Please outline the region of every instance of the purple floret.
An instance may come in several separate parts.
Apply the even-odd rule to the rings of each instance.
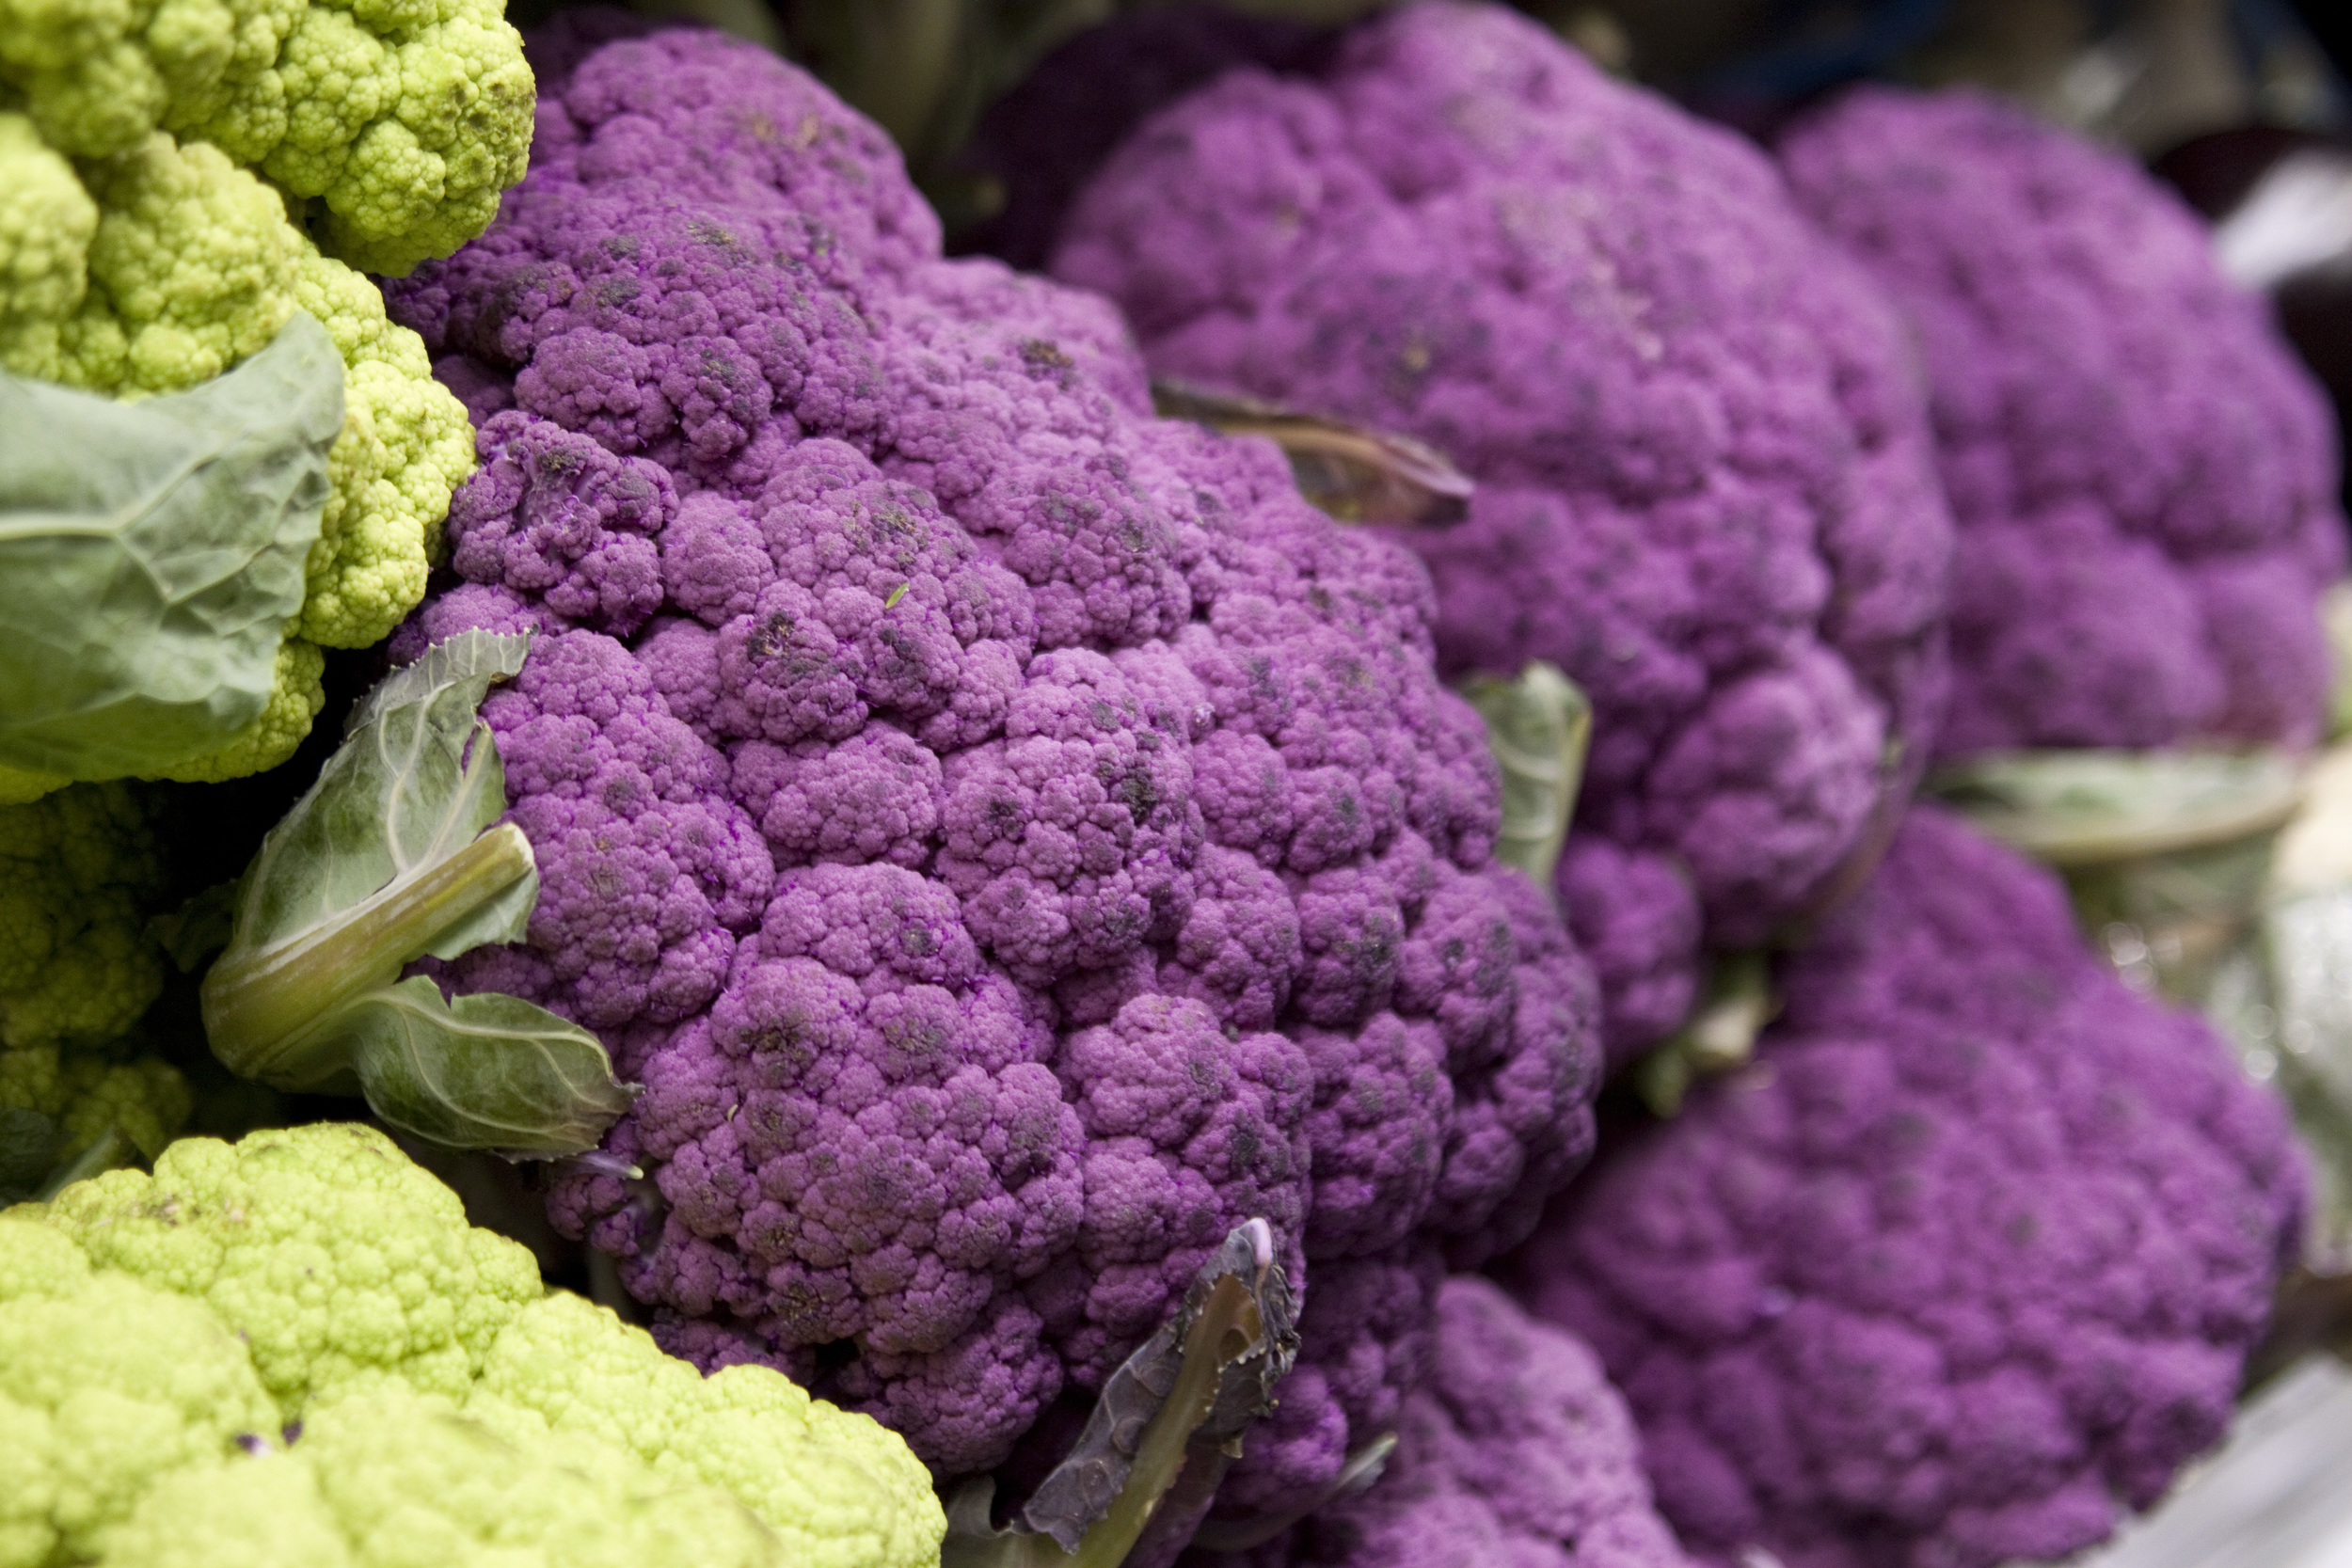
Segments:
[[[1266,1218],[1303,1299],[1311,1393],[1236,1472],[1233,1512],[1288,1513],[1315,1503],[1422,1375],[1437,1276],[1516,1243],[1588,1153],[1599,1050],[1592,974],[1537,888],[1493,861],[1500,785],[1476,713],[1435,679],[1428,576],[1407,550],[1309,508],[1273,447],[1152,419],[1142,365],[1107,304],[986,261],[948,262],[885,141],[789,65],[714,35],[671,31],[608,43],[567,23],[529,176],[482,239],[388,290],[476,414],[485,466],[453,504],[452,571],[397,641],[404,656],[469,625],[539,633],[520,678],[485,705],[544,885],[528,942],[435,967],[447,985],[524,993],[598,1030],[644,1095],[606,1140],[611,1162],[558,1177],[553,1215],[612,1255],[666,1345],[704,1366],[762,1361],[890,1424],[943,1475],[997,1467],[1037,1425],[1039,1446],[1167,1316],[1201,1260],[1238,1223]]]
[[[2132,163],[1981,95],[1861,90],[1792,132],[1780,150],[1795,197],[1911,316],[1930,374],[1940,469],[1959,531],[1952,586],[1953,697],[1938,749],[1947,754],[2019,746],[2167,746],[2196,738],[2309,744],[2320,732],[2329,672],[2314,600],[2343,566],[2344,523],[2336,505],[2336,453],[2328,404],[2273,329],[2262,302],[2224,279],[2198,218]]]
[[[2265,1327],[2274,1279],[2297,1248],[2304,1178],[2280,1104],[2250,1084],[2203,1022],[2132,992],[2083,945],[2055,877],[1924,807],[1909,816],[1870,887],[1782,971],[1786,1006],[1749,1069],[1696,1093],[1676,1119],[1639,1134],[1563,1201],[1514,1263],[1533,1309],[1590,1339],[1635,1411],[1662,1510],[1702,1558],[1727,1565],[1760,1545],[1791,1568],[1969,1568],[2059,1558],[2106,1536],[2122,1508],[2146,1508],[2226,1428],[2248,1352]]]
[[[1439,668],[1517,673],[1531,657],[1557,663],[1594,699],[1596,722],[1576,831],[1619,851],[1578,857],[1579,937],[1601,947],[1613,1055],[1624,1055],[1671,1027],[1695,987],[1698,943],[1659,912],[1661,877],[1687,880],[1709,947],[1756,943],[1814,907],[1871,842],[1872,810],[1915,779],[1940,710],[1947,529],[1915,379],[1893,315],[1793,208],[1770,164],[1749,147],[1604,75],[1539,25],[1499,8],[1431,2],[1365,24],[1311,75],[1236,70],[1143,123],[1080,198],[1063,228],[1056,273],[1110,293],[1130,312],[1155,371],[1417,435],[1439,447],[1480,482],[1465,524],[1406,535],[1436,578]],[[1636,881],[1602,894],[1620,868]]]
[[[1569,1333],[1530,1318],[1496,1285],[1475,1275],[1446,1279],[1438,1297],[1431,1376],[1404,1402],[1396,1449],[1375,1484],[1361,1495],[1325,1508],[1308,1522],[1254,1551],[1226,1555],[1196,1550],[1187,1560],[1205,1568],[1686,1568],[1688,1561],[1653,1505],[1634,1424],[1592,1352]]]

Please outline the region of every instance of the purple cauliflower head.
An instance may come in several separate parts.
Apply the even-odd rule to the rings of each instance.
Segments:
[[[2320,732],[2329,671],[2315,600],[2343,564],[2344,522],[2337,508],[2334,441],[2327,402],[2274,332],[2263,304],[2223,277],[2199,219],[2134,164],[1983,95],[1863,89],[1790,132],[1780,151],[1795,198],[1911,317],[1928,368],[1939,466],[1958,529],[1951,607],[1952,699],[1938,748],[1946,754],[2029,746],[2166,746],[2195,738],[2309,744]]]
[[[1233,1486],[1251,1510],[1308,1507],[1395,1411],[1424,1367],[1436,1277],[1519,1241],[1588,1152],[1599,1053],[1593,977],[1538,889],[1492,860],[1500,785],[1476,714],[1435,678],[1428,577],[1407,550],[1307,507],[1274,448],[1151,418],[1142,368],[1109,306],[989,261],[949,261],[886,140],[793,68],[754,48],[691,30],[597,41],[574,24],[549,57],[532,171],[481,240],[389,291],[474,413],[484,467],[453,505],[451,569],[395,645],[404,656],[469,626],[537,634],[520,677],[485,705],[544,884],[527,942],[428,966],[449,989],[513,991],[596,1029],[644,1094],[593,1161],[555,1181],[555,1219],[612,1255],[667,1345],[704,1365],[766,1361],[891,1424],[943,1475],[995,1467],[1044,1414],[1082,1400],[1160,1323],[1206,1254],[1244,1219],[1270,1220],[1302,1294],[1311,1357],[1277,1442],[1256,1442]]]
[[[1204,1568],[1686,1568],[1688,1560],[1655,1510],[1633,1421],[1591,1350],[1572,1335],[1529,1316],[1492,1281],[1456,1275],[1439,1289],[1428,1380],[1404,1401],[1396,1449],[1369,1490],[1327,1506],[1283,1536],[1243,1554],[1195,1550],[1186,1560]]]
[[[2247,1081],[2203,1023],[2131,991],[2083,945],[2055,877],[1925,807],[1910,815],[1871,885],[1783,969],[1787,1006],[1749,1068],[1695,1094],[1678,1117],[1613,1149],[1509,1264],[1534,1311],[1588,1338],[1635,1411],[1662,1510],[1699,1556],[1727,1565],[1760,1545],[1791,1568],[1967,1568],[2062,1557],[2108,1534],[2120,1506],[2146,1507],[2227,1425],[2246,1354],[2265,1328],[2275,1277],[2298,1246],[2303,1175],[2280,1104]]]
[[[1240,63],[1253,63],[1282,71],[1312,67],[1336,40],[1338,29],[1278,16],[1253,16],[1214,6],[1195,5],[1123,9],[1058,46],[982,114],[954,159],[958,172],[996,184],[1004,196],[1000,210],[950,237],[951,245],[995,256],[1019,268],[1042,268],[1049,261],[1057,231],[1071,202],[1105,158],[1147,115]]]
[[[1563,898],[1602,976],[1613,1055],[1657,1037],[1691,1004],[1699,945],[1753,944],[1821,899],[1917,773],[1940,709],[1948,523],[1937,487],[1922,404],[1893,314],[1799,215],[1766,158],[1648,93],[1614,83],[1536,24],[1495,7],[1431,2],[1366,23],[1311,76],[1236,70],[1144,122],[1081,196],[1063,228],[1054,270],[1125,307],[1156,371],[1412,434],[1436,444],[1479,482],[1465,524],[1406,536],[1434,573],[1440,669],[1516,673],[1532,657],[1552,660],[1589,692],[1596,719],[1576,831],[1614,849],[1566,858]]]

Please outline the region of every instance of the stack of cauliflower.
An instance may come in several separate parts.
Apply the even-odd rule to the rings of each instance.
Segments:
[[[1409,553],[1310,509],[1273,448],[1152,419],[1140,365],[1103,303],[983,261],[943,261],[936,225],[882,134],[782,62],[713,36],[674,32],[609,43],[546,86],[532,171],[482,239],[389,290],[476,418],[483,467],[452,505],[452,578],[394,644],[405,653],[468,626],[537,633],[521,676],[485,705],[543,883],[527,944],[474,952],[440,971],[447,986],[519,993],[600,1031],[644,1095],[605,1145],[646,1180],[582,1170],[556,1182],[555,1216],[615,1256],[664,1343],[705,1366],[768,1363],[886,1421],[945,1475],[1050,1456],[1107,1373],[1161,1323],[1203,1257],[1244,1219],[1269,1219],[1304,1300],[1305,1357],[1225,1497],[1233,1510],[1283,1515],[1320,1501],[1423,1374],[1438,1279],[1518,1240],[1587,1154],[1597,1061],[1592,979],[1538,889],[1492,860],[1499,783],[1475,713],[1434,678],[1427,578]]]
[[[1799,197],[1855,254],[1811,231],[1777,171],[1752,150],[1612,83],[1537,27],[1497,8],[1432,2],[1384,14],[1299,72],[1236,70],[1143,121],[1067,214],[1055,270],[1120,299],[1159,372],[1421,435],[1480,479],[1465,525],[1410,535],[1438,579],[1440,661],[1509,673],[1530,654],[1555,658],[1594,693],[1593,761],[1557,890],[1602,974],[1612,1051],[1635,1050],[1686,1015],[1697,945],[1779,940],[1782,1014],[1742,1073],[1694,1094],[1679,1117],[1613,1142],[1505,1270],[1536,1313],[1587,1338],[1627,1395],[1666,1515],[1704,1560],[1832,1568],[2058,1557],[2099,1540],[2217,1437],[2299,1233],[2303,1176],[2282,1117],[2203,1025],[2132,994],[2084,946],[2056,881],[1941,816],[1901,809],[1928,753],[2008,745],[2310,739],[2321,709],[2316,595],[2343,557],[2317,400],[2176,208],[2116,162],[1979,102],[1866,96],[1794,135],[1786,150]],[[1960,517],[1949,727],[1942,727],[1947,484]]]
[[[1120,302],[1158,372],[1423,437],[1479,481],[1466,523],[1407,535],[1436,578],[1440,668],[1515,674],[1532,657],[1562,667],[1594,701],[1594,738],[1557,893],[1604,981],[1610,1054],[1626,1058],[1676,1028],[1698,997],[1703,950],[1757,944],[1849,889],[1883,844],[1931,749],[1947,682],[1943,621],[1950,535],[1922,401],[1895,314],[1789,203],[1768,159],[1652,96],[1622,89],[1540,27],[1496,7],[1409,6],[1351,33],[1313,75],[1237,69],[1152,117],[1109,159],[1066,216],[1053,269]]]
[[[1310,509],[1273,446],[1152,417],[1142,357],[1109,304],[986,261],[951,261],[887,138],[788,64],[715,35],[573,17],[534,41],[538,98],[504,24],[461,0],[358,8],[0,9],[0,366],[131,397],[217,375],[307,307],[344,347],[351,408],[279,702],[244,742],[177,771],[220,777],[281,758],[316,711],[317,644],[390,642],[402,661],[468,628],[531,635],[521,672],[482,705],[540,881],[525,941],[419,962],[446,991],[519,995],[596,1031],[639,1096],[595,1153],[550,1171],[552,1220],[611,1257],[652,1336],[561,1292],[375,1133],[334,1125],[163,1148],[187,1100],[115,1038],[162,983],[151,825],[125,785],[85,784],[1,816],[0,1110],[68,1152],[111,1127],[154,1159],[0,1217],[0,1565],[931,1562],[945,1527],[931,1483],[993,1473],[1017,1506],[1235,1225],[1267,1221],[1300,1302],[1301,1354],[1216,1494],[1189,1560],[1208,1568],[1680,1568],[1684,1562],[1978,1568],[2095,1542],[2217,1436],[2300,1226],[2303,1178],[2282,1117],[2200,1024],[2129,991],[2080,942],[2057,881],[1908,797],[1938,747],[2308,739],[2320,679],[2310,599],[2340,563],[2321,433],[2254,323],[2113,170],[1978,103],[1857,99],[1784,150],[1813,230],[1768,160],[1605,78],[1524,18],[1441,0],[1381,15],[1283,76],[1238,70],[1146,119],[1073,208],[1056,266],[1117,295],[1161,370],[1423,436],[1479,477],[1467,522],[1398,539]],[[1438,673],[1562,663],[1595,697],[1592,769],[1555,889],[1495,863],[1501,784],[1479,721]],[[1599,1074],[1690,1017],[1710,951],[1774,942],[1782,1011],[1747,1068],[1591,1156]],[[2028,301],[2082,303],[2081,357],[2147,370],[2164,419],[2075,409],[2024,307],[1982,299],[1970,214],[2009,213]],[[2090,282],[2051,192],[2104,200],[2164,264]],[[2158,298],[2200,315],[2209,359],[2154,354],[2137,309]],[[1980,166],[1950,210],[1920,194],[1946,155]],[[2056,561],[2055,616],[2019,612],[2037,550]],[[2251,388],[2235,419],[2184,414],[2211,387]],[[2050,454],[2043,398],[2097,453]],[[2116,573],[2146,588],[2127,618],[2094,591]],[[0,775],[0,800],[60,782]],[[2275,445],[2263,484],[2226,481]]]

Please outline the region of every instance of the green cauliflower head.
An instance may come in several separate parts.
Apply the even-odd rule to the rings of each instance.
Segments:
[[[133,1031],[164,985],[164,954],[146,927],[166,892],[165,869],[149,804],[131,786],[115,783],[74,785],[26,804],[0,805],[0,1111],[42,1117],[56,1138],[45,1158],[64,1162],[87,1150],[112,1129],[151,1159],[185,1123],[193,1105],[189,1086],[176,1069],[145,1049]]]
[[[158,130],[215,146],[236,163],[261,171],[294,202],[329,252],[361,270],[402,275],[428,257],[447,256],[488,224],[501,190],[520,179],[527,163],[536,91],[516,31],[504,22],[502,0],[363,0],[345,6],[310,5],[298,0],[0,0],[0,108],[19,108],[47,145],[80,160],[123,155]]]
[[[72,164],[40,142],[24,116],[0,113],[0,369],[122,398],[185,390],[223,372],[265,346],[299,307],[326,325],[346,364],[344,425],[328,455],[331,491],[309,562],[306,602],[278,654],[273,695],[262,714],[221,749],[178,761],[161,775],[183,782],[212,782],[272,768],[294,752],[323,705],[323,647],[365,647],[384,639],[421,597],[453,491],[473,470],[473,434],[462,404],[434,379],[421,339],[387,320],[378,290],[342,262],[324,256],[287,216],[281,197],[213,146],[152,133],[120,154]],[[64,781],[0,767],[0,802],[31,799]]]
[[[466,1221],[458,1198],[373,1128],[327,1124],[250,1134],[234,1145],[195,1137],[170,1146],[149,1175],[120,1170],[74,1185],[35,1213],[108,1277],[203,1308],[233,1336],[268,1408],[258,1418],[248,1398],[231,1427],[298,1432],[288,1453],[207,1449],[156,1477],[152,1494],[114,1499],[77,1540],[105,1539],[102,1561],[167,1568],[303,1563],[307,1568],[573,1565],[793,1564],[795,1568],[922,1568],[936,1563],[946,1523],[925,1469],[900,1439],[869,1418],[821,1402],[768,1368],[733,1368],[707,1379],[607,1310],[564,1293],[544,1293],[529,1252]],[[48,1561],[0,1551],[0,1568]],[[0,1300],[14,1265],[0,1243]]]
[[[684,1467],[650,1465],[635,1449],[578,1427],[551,1431],[535,1413],[475,1389],[467,1404],[389,1377],[326,1396],[284,1432],[242,1337],[200,1303],[116,1271],[98,1269],[39,1205],[0,1213],[0,1568],[61,1568],[68,1563],[154,1568],[802,1568],[794,1536],[771,1528],[735,1497]],[[820,1556],[880,1568],[914,1558]],[[755,1453],[777,1453],[752,1432]]]
[[[147,802],[130,786],[117,783],[75,785],[30,803],[0,807],[0,1052],[101,1045],[126,1033],[160,993],[164,979],[164,956],[145,928],[166,891],[166,868]]]

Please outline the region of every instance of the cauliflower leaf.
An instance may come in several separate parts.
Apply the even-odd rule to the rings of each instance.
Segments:
[[[450,959],[485,943],[521,941],[539,891],[530,842],[512,824],[497,824],[505,808],[504,774],[494,737],[476,713],[491,684],[520,671],[529,639],[467,632],[379,684],[354,714],[349,735],[313,786],[265,839],[239,891],[232,940],[202,985],[205,1027],[215,1052],[231,1069],[281,1089],[335,1091],[356,1086],[387,1122],[438,1143],[546,1157],[590,1149],[635,1097],[615,1081],[602,1043],[581,1027],[520,998],[490,991],[446,1000],[429,976],[399,977],[402,967],[428,955]]]
[[[293,320],[269,347],[236,370],[188,392],[128,404],[12,376],[0,383],[0,425],[48,432],[54,439],[8,442],[0,454],[0,613],[10,628],[11,655],[0,667],[0,763],[97,779],[156,770],[229,740],[268,706],[285,622],[302,610],[305,565],[329,493],[326,454],[342,421],[342,368],[326,331],[307,314]]]

